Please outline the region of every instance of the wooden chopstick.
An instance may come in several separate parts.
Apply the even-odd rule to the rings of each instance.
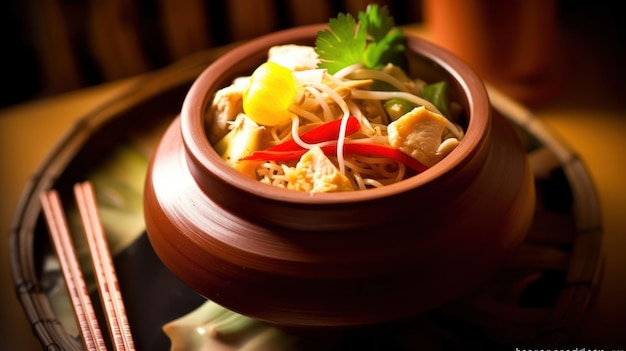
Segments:
[[[128,321],[117,278],[99,214],[95,196],[92,185],[88,182],[75,184],[74,190],[79,210],[85,231],[95,273],[101,300],[105,309],[110,335],[116,350],[121,351],[135,350],[134,343]]]
[[[116,351],[131,351],[135,348],[113,263],[98,210],[94,191],[90,182],[75,184],[74,191],[88,244],[101,302],[104,308],[110,337]],[[51,190],[41,194],[40,198],[47,223],[62,269],[76,318],[79,325],[84,346],[86,350],[95,351],[107,350],[102,334],[78,261],[60,199],[57,190]]]
[[[81,333],[84,349],[91,351],[106,351],[106,346],[102,334],[77,258],[59,196],[57,191],[51,190],[41,194],[40,199],[46,220],[54,246],[58,256],[68,292]]]

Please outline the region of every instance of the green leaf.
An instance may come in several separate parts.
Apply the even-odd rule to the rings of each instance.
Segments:
[[[398,30],[395,30],[387,35],[380,41],[370,43],[366,49],[363,58],[364,64],[369,68],[381,70],[386,64],[391,63],[402,66],[403,53],[405,48],[404,43],[404,37],[402,32]]]
[[[318,32],[318,36],[316,40],[316,51],[321,59],[320,68],[326,68],[332,74],[347,66],[361,62],[367,43],[367,37],[366,28],[361,26],[357,26],[353,15],[340,13],[337,18],[329,20],[329,29]]]
[[[381,8],[376,4],[371,4],[367,6],[365,13],[361,12],[359,14],[359,21],[361,25],[365,25],[368,34],[373,42],[381,41],[386,36],[388,32],[396,26],[392,16],[390,15],[386,6]]]
[[[358,24],[352,15],[340,13],[337,17],[329,20],[329,29],[318,32],[315,49],[321,60],[318,68],[326,68],[332,74],[350,65],[362,63],[368,68],[375,69],[381,69],[385,64],[391,63],[402,66],[404,65],[404,38],[403,33],[395,28],[395,24],[386,7],[380,7],[374,4],[368,6],[365,12],[358,12]]]

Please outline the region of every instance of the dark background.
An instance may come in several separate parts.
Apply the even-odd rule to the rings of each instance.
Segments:
[[[0,108],[28,100],[56,94],[82,87],[102,83],[111,79],[103,74],[96,62],[95,54],[89,51],[89,38],[85,33],[89,25],[87,12],[90,1],[70,0],[58,0],[54,2],[62,8],[62,14],[67,26],[72,44],[71,50],[76,60],[80,83],[70,86],[49,88],[42,67],[43,62],[51,57],[42,57],[36,38],[40,31],[51,30],[37,25],[33,19],[32,12],[41,11],[42,0],[8,0],[0,2],[0,21],[3,25],[0,40],[2,45],[0,91]],[[606,27],[603,32],[619,36],[626,47],[626,35],[623,12],[618,10],[619,2],[605,0],[595,1],[571,0],[559,0],[559,20],[564,27],[583,27],[587,24]],[[124,2],[125,6],[132,6],[133,21],[137,28],[141,41],[141,48],[148,60],[146,70],[160,68],[176,59],[168,55],[162,44],[163,33],[159,25],[160,12],[156,1],[146,0],[134,0]],[[227,10],[227,1],[205,1],[208,29],[212,34],[205,46],[210,47],[250,38],[228,36],[228,18],[222,14]],[[421,5],[419,1],[403,0],[377,1],[388,6],[398,25],[422,21]],[[267,28],[267,32],[302,24],[290,21],[290,8],[299,0],[268,0],[267,4],[273,4],[276,22]],[[330,17],[339,12],[352,12],[359,6],[363,7],[369,1],[343,0],[326,3],[326,12],[318,12],[305,22],[324,22]],[[309,6],[306,1],[300,1],[298,6]],[[601,44],[603,37],[595,37]]]

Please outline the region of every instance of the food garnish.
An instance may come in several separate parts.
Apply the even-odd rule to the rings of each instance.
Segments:
[[[371,5],[357,14],[358,21],[351,15],[342,13],[329,21],[329,28],[318,32],[315,47],[287,44],[270,48],[267,61],[256,68],[250,77],[241,77],[224,93],[218,92],[212,106],[214,116],[212,131],[224,131],[212,140],[216,150],[228,163],[240,172],[263,183],[279,187],[312,193],[360,190],[390,185],[426,170],[448,155],[463,138],[463,130],[453,122],[457,120],[459,108],[449,108],[454,102],[449,99],[446,81],[430,83],[410,76],[405,66],[405,38],[385,7]]]
[[[343,150],[345,155],[354,155],[373,156],[389,158],[401,163],[412,169],[417,173],[423,172],[428,168],[418,160],[403,152],[399,149],[388,145],[371,143],[345,143]],[[308,150],[306,149],[297,149],[299,150],[279,151],[263,150],[254,152],[250,155],[244,158],[243,160],[259,161],[263,160],[278,161],[292,161],[300,159]],[[324,154],[329,155],[336,155],[337,149],[335,145],[328,145],[319,147]]]
[[[333,120],[311,130],[299,136],[302,141],[308,144],[316,144],[331,141],[335,141],[340,137],[341,129],[341,120]],[[293,138],[280,144],[274,146],[267,149],[267,151],[290,151],[303,149]],[[346,122],[346,130],[345,135],[348,136],[356,132],[361,128],[357,118],[351,115]]]
[[[405,47],[404,43],[405,39],[403,33],[395,27],[394,19],[389,13],[387,7],[383,6],[382,8],[375,4],[367,5],[366,12],[360,11],[358,15],[358,23],[351,14],[340,13],[336,18],[330,19],[328,29],[318,32],[315,48],[321,60],[318,67],[328,69],[329,73],[333,74],[348,66],[361,63],[367,68],[379,70],[389,63],[399,64],[402,60]]]

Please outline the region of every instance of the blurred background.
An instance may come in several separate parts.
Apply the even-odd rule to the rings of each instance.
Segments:
[[[5,28],[0,35],[3,46],[0,107],[122,78],[158,68],[197,51],[255,37],[267,33],[292,26],[325,22],[339,12],[356,13],[372,1],[362,0],[318,1],[286,0],[214,0],[210,1],[194,0],[79,1],[75,0],[5,0],[0,5],[0,18]],[[601,26],[605,33],[619,37],[618,42],[626,43],[626,37],[617,2],[609,1],[560,0],[556,2],[555,20],[564,27]],[[424,17],[423,0],[385,0],[376,2],[388,6],[398,25],[423,22]],[[489,4],[492,8],[504,7],[515,11],[516,1],[503,3],[499,1],[481,0],[480,4]],[[493,17],[484,19],[495,26],[510,27],[505,21],[495,21]],[[532,0],[527,3],[552,4],[552,0],[546,2]],[[542,13],[523,15],[533,19]],[[600,46],[605,38],[595,37]],[[453,28],[456,23],[445,23]]]
[[[88,87],[93,87],[155,70],[197,52],[252,38],[281,29],[306,24],[326,22],[340,12],[356,13],[372,2],[388,6],[398,25],[424,25],[428,14],[424,6],[429,0],[396,0],[378,1],[356,0],[115,0],[5,0],[0,3],[0,17],[4,30],[0,32],[1,53],[0,108],[8,118],[12,107],[59,96]],[[626,119],[626,100],[623,95],[626,72],[626,25],[618,2],[607,0],[588,1],[582,0],[536,1],[469,0],[463,4],[478,3],[505,11],[514,3],[552,4],[555,27],[551,28],[555,46],[549,57],[556,58],[554,69],[562,70],[560,89],[539,102],[548,106],[537,111],[540,116],[562,111],[565,105],[573,119],[578,110],[585,112],[582,126],[595,123],[594,106],[610,113],[612,118]],[[1,244],[0,343],[7,350],[31,350],[40,346],[29,326],[13,290],[9,267],[7,235],[3,235]],[[623,183],[624,166],[619,163],[608,172],[595,174],[595,180],[600,183],[608,179],[615,193],[611,205],[622,202],[626,188]],[[3,185],[2,197],[11,193],[8,200],[1,202],[1,230],[6,234],[22,185]],[[618,245],[606,244],[611,253],[607,262],[613,269],[611,276],[625,277],[619,269],[626,267],[623,240]],[[615,157],[588,159],[592,152],[619,153],[619,160],[624,160],[624,150],[607,150],[600,145],[594,145],[594,150],[580,152],[592,167],[613,161]],[[626,323],[624,319],[601,319],[603,313],[614,306],[598,311],[594,321],[601,329],[614,328],[616,323]],[[494,31],[508,22],[487,16],[483,20],[494,24]],[[624,223],[624,219],[611,216],[609,224],[613,230]],[[564,134],[572,131],[584,136],[585,126],[562,130]],[[1,142],[1,157],[11,152],[10,145]],[[75,113],[88,112],[93,106],[77,106]],[[613,283],[613,287],[624,287],[626,282],[625,278]],[[450,21],[449,28],[461,28],[461,22]],[[11,172],[10,166],[1,161],[2,172]],[[533,19],[541,14],[530,12],[523,16]],[[497,55],[500,48],[495,47],[486,54]],[[55,141],[64,130],[52,132]],[[620,130],[614,130],[612,135],[623,138]],[[626,226],[617,228],[626,238]]]
[[[155,69],[199,50],[247,39],[292,26],[315,23],[324,23],[339,12],[358,13],[369,1],[355,0],[335,1],[267,0],[219,0],[207,1],[199,0],[123,1],[30,0],[26,1],[10,0],[2,2],[2,21],[7,29],[1,35],[4,48],[2,90],[9,94],[2,94],[0,102],[3,106],[32,98],[58,93]],[[403,24],[421,20],[421,5],[419,1],[378,1],[382,4],[388,4],[398,23]]]

